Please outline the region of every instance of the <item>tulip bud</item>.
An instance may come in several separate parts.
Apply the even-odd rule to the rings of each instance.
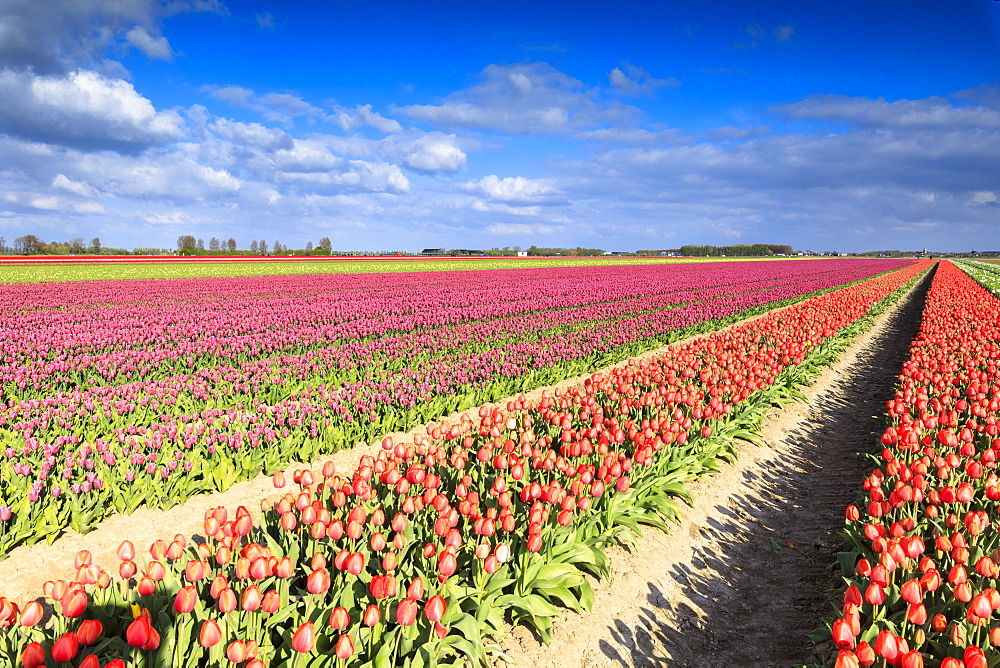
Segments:
[[[37,668],[44,665],[46,660],[45,651],[39,642],[31,642],[23,650],[21,656],[22,668]]]
[[[148,618],[141,614],[130,624],[126,630],[126,639],[129,645],[136,647],[142,647],[151,640],[153,630]]]
[[[300,653],[307,653],[311,652],[315,644],[316,639],[314,626],[312,622],[304,622],[293,634],[291,643],[294,650]]]
[[[447,609],[447,605],[443,597],[439,595],[435,595],[430,598],[425,605],[424,613],[427,619],[432,622],[439,622],[443,617]]]
[[[204,648],[209,648],[219,643],[221,639],[221,630],[217,622],[213,619],[208,619],[203,622],[199,632],[199,637],[198,641],[200,646]]]
[[[20,625],[24,627],[33,627],[37,625],[43,617],[44,611],[41,605],[38,601],[29,601],[24,607],[21,612],[19,620]]]
[[[377,605],[373,604],[370,604],[363,615],[362,622],[365,626],[374,627],[380,623],[380,612]]]
[[[77,656],[79,649],[79,643],[75,632],[67,632],[58,638],[53,645],[51,651],[52,657],[54,661],[61,663],[72,661]]]
[[[344,607],[336,607],[331,613],[329,619],[329,626],[336,630],[344,630],[350,623],[350,615]]]
[[[103,631],[103,626],[101,622],[97,620],[83,620],[77,631],[77,637],[79,644],[85,646],[93,644],[97,641]]]
[[[334,654],[340,659],[347,659],[353,656],[355,651],[352,639],[350,635],[345,633],[340,635],[336,643],[334,650]]]
[[[419,612],[419,606],[416,600],[409,598],[404,598],[398,605],[396,613],[396,620],[400,625],[407,626],[414,624]]]

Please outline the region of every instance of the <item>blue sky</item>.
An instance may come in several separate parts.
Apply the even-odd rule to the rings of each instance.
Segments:
[[[1000,1],[886,2],[378,2],[346,1],[224,2],[213,0],[0,0],[0,233],[8,243],[27,233],[47,241],[99,237],[107,247],[174,247],[179,235],[236,240],[242,249],[257,239],[298,249],[327,236],[337,250],[412,250],[428,247],[582,246],[618,250],[676,248],[683,244],[784,243],[799,249],[853,251],[879,249],[1000,250]]]

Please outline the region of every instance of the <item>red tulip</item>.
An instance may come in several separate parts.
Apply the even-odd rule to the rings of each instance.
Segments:
[[[435,595],[430,598],[425,605],[424,613],[427,619],[432,622],[437,622],[442,619],[447,609],[447,605],[443,597],[439,595]]]
[[[897,637],[890,631],[884,630],[878,634],[874,648],[877,655],[887,660],[891,661],[895,659],[898,653]]]
[[[22,627],[32,627],[38,624],[43,617],[44,611],[41,605],[38,601],[30,601],[25,605],[21,611],[19,622]]]
[[[77,656],[79,649],[79,642],[74,632],[67,632],[58,638],[53,645],[51,652],[53,660],[57,662],[63,663],[71,661]]]
[[[263,597],[261,605],[261,609],[268,614],[272,614],[276,612],[280,609],[281,601],[279,592],[275,590],[268,590]]]
[[[370,604],[363,615],[362,622],[365,626],[374,627],[380,623],[380,612],[378,606],[374,604]]]
[[[139,615],[128,627],[126,631],[126,639],[129,645],[136,647],[142,647],[151,640],[153,630],[148,618],[143,615]]]
[[[971,601],[969,608],[970,613],[978,617],[984,619],[991,617],[993,612],[993,608],[987,595],[981,593],[974,596]]]
[[[21,657],[22,668],[37,668],[44,665],[46,658],[45,651],[39,642],[31,642],[23,649]]]
[[[859,668],[860,664],[858,657],[852,652],[846,649],[840,649],[833,668]]]
[[[400,625],[407,626],[412,625],[416,620],[419,610],[419,605],[417,601],[409,598],[405,598],[399,602],[396,613],[396,620]]]
[[[832,639],[837,648],[850,650],[854,648],[855,644],[855,635],[849,622],[842,618],[833,621],[832,630]]]
[[[103,631],[103,626],[101,622],[97,620],[85,620],[81,622],[77,632],[77,637],[80,644],[85,646],[93,644],[97,641]]]
[[[331,613],[329,619],[329,626],[336,630],[344,630],[350,623],[350,615],[344,607],[336,607]]]
[[[350,635],[345,633],[340,635],[336,643],[334,650],[334,654],[340,659],[347,659],[353,656],[355,651],[353,642]]]
[[[220,627],[214,619],[208,619],[203,622],[199,632],[199,637],[198,641],[200,646],[204,648],[210,648],[220,642],[222,636]]]
[[[101,668],[101,664],[99,658],[94,654],[89,654],[80,661],[79,668]]]
[[[294,650],[300,653],[307,653],[311,652],[315,644],[316,638],[314,626],[312,622],[305,622],[294,632],[291,643]]]
[[[182,588],[177,592],[174,602],[174,610],[179,614],[184,614],[192,612],[199,598],[196,586],[190,585]]]
[[[397,590],[395,579],[391,574],[381,574],[373,577],[369,586],[370,592],[375,599],[378,600],[390,597],[395,596]]]
[[[231,612],[237,608],[237,598],[234,591],[231,588],[227,587],[220,592],[217,601],[217,606],[220,612],[224,614]]]
[[[311,573],[307,579],[307,588],[310,593],[315,594],[321,594],[326,592],[331,586],[331,578],[329,572],[324,568],[318,568]]]
[[[241,663],[247,659],[246,643],[241,640],[235,640],[227,647],[226,654],[227,658],[233,663]]]

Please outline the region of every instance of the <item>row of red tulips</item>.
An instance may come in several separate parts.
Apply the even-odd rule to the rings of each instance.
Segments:
[[[880,463],[864,481],[864,503],[846,508],[846,535],[854,550],[841,555],[846,585],[840,612],[830,628],[839,666],[899,665],[914,668],[926,665],[987,667],[1000,663],[1000,596],[997,579],[1000,574],[1000,540],[996,520],[1000,505],[1000,482],[996,470],[1000,444],[1000,301],[950,262],[941,262],[930,287],[918,335],[913,342],[894,397],[887,402],[888,425],[883,434]]]
[[[33,668],[48,660],[89,668],[113,665],[183,666],[236,664],[252,668],[281,665],[429,666],[454,655],[482,665],[487,659],[488,638],[503,632],[505,622],[527,623],[547,638],[559,606],[588,610],[593,596],[585,574],[605,575],[609,566],[603,548],[615,540],[632,541],[642,524],[662,525],[677,514],[685,483],[735,456],[734,438],[751,438],[766,408],[794,396],[794,386],[830,358],[885,300],[925,268],[925,263],[839,290],[677,347],[659,357],[588,378],[584,385],[531,403],[520,397],[503,408],[481,408],[478,422],[467,417],[454,424],[433,426],[410,446],[386,440],[378,457],[367,458],[348,476],[339,476],[332,466],[296,473],[293,490],[269,500],[259,526],[244,509],[212,508],[206,513],[203,540],[156,541],[144,563],[130,544],[121,545],[118,568],[94,565],[87,554],[78,555],[76,582],[50,582],[42,593],[53,610],[45,626],[40,604],[0,601],[0,656]],[[288,481],[276,476],[275,486],[282,490]]]

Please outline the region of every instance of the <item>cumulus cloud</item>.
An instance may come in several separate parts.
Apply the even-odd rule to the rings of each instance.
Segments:
[[[401,162],[411,169],[422,172],[454,172],[465,168],[467,155],[458,145],[458,139],[453,135],[445,135],[441,133],[427,133],[411,141],[399,144],[388,146],[387,154],[398,156]]]
[[[57,188],[85,197],[93,198],[98,196],[99,192],[94,187],[87,183],[73,180],[61,173],[56,175],[51,184],[53,188]]]
[[[400,108],[400,112],[412,119],[452,129],[473,128],[497,130],[520,135],[565,133],[608,124],[628,123],[639,114],[634,107],[602,99],[598,91],[544,63],[532,63],[507,66],[491,65],[482,70],[482,82],[470,88],[451,94],[438,105],[413,105]]]
[[[155,59],[168,60],[172,60],[174,52],[167,39],[163,35],[155,36],[150,34],[144,26],[137,26],[126,32],[126,41],[149,57]]]
[[[307,102],[300,97],[290,93],[267,93],[259,96],[254,90],[236,86],[206,86],[202,89],[214,97],[233,106],[249,108],[260,113],[268,120],[288,124],[300,117],[311,118],[323,118],[325,115],[322,110]]]
[[[496,175],[489,175],[478,180],[466,182],[462,187],[465,191],[474,193],[492,201],[514,204],[534,204],[564,202],[564,194],[543,180],[534,180],[518,176],[514,177],[500,178]]]
[[[970,104],[957,105],[942,97],[935,96],[917,100],[902,99],[890,102],[883,98],[874,99],[836,95],[817,95],[792,104],[774,107],[776,111],[792,119],[817,119],[848,123],[866,127],[927,128],[1000,128],[1000,109],[991,106]]]
[[[654,78],[646,69],[628,63],[624,63],[619,67],[614,68],[608,75],[609,82],[618,93],[626,95],[635,95],[653,93],[657,88],[679,86],[681,82],[676,77],[662,78]]]
[[[131,83],[118,79],[109,79],[93,71],[78,70],[65,76],[38,76],[6,70],[0,72],[0,131],[11,135],[49,143],[88,149],[110,149],[122,151],[135,151],[176,141],[183,136],[183,120],[174,111],[157,111],[149,100],[136,92]]]
[[[275,151],[280,149],[291,150],[294,143],[292,137],[284,131],[276,128],[269,128],[257,123],[244,123],[222,118],[220,118],[211,123],[210,127],[213,132],[226,138],[237,144],[253,146],[268,151]]]
[[[119,48],[131,46],[151,58],[170,59],[175,52],[160,31],[162,19],[174,15],[192,12],[227,13],[224,4],[214,0],[173,0],[167,3],[156,0],[135,0],[110,2],[106,0],[74,0],[70,2],[55,2],[44,0],[3,0],[0,4],[0,67],[18,70],[30,70],[38,74],[66,74],[81,67],[100,70],[106,74],[121,71],[120,64],[105,57]]]
[[[363,126],[369,126],[385,134],[399,133],[404,129],[397,121],[383,117],[380,113],[372,111],[372,105],[358,105],[352,110],[337,106],[330,118],[334,122],[341,127],[344,132],[353,133]]]

